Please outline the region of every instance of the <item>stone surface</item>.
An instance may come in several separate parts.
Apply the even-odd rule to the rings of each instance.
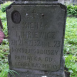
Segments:
[[[2,0],[5,1],[59,1],[57,0]]]
[[[35,1],[59,1],[57,0],[32,0]],[[17,1],[33,1],[31,0],[14,0]]]
[[[0,4],[4,3],[2,2],[4,1],[0,0]]]
[[[63,4],[64,4],[64,0],[58,0],[58,2],[62,3]]]
[[[63,53],[63,49],[64,33],[65,29],[66,11],[66,7],[64,5],[57,3],[34,2],[30,3],[15,3],[8,7],[7,10],[7,20],[8,24],[9,42],[10,50],[9,61],[10,69],[17,71],[20,75],[20,77],[41,77],[45,76],[50,77],[64,77],[64,64]],[[13,77],[10,75],[9,73],[9,77]],[[15,76],[18,77],[18,75]]]

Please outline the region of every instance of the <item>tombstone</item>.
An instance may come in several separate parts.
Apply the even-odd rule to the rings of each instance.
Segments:
[[[0,4],[4,3],[2,1],[2,0],[0,0]]]
[[[71,4],[72,4],[72,0],[64,0],[64,3],[68,5]]]
[[[72,3],[73,4],[77,5],[77,0],[73,0]]]
[[[8,28],[9,40],[10,54],[8,58],[9,58],[9,66],[10,70],[13,70],[17,72],[16,74],[15,72],[16,77],[65,77],[64,70],[64,66],[63,49],[64,36],[65,30],[66,12],[66,6],[63,5],[59,3],[50,1],[46,2],[47,1],[27,1],[25,2],[15,2],[8,7],[6,11],[7,13],[7,22]],[[14,77],[10,74],[9,72],[9,77]]]
[[[58,2],[62,3],[63,4],[64,4],[64,0],[58,0]]]

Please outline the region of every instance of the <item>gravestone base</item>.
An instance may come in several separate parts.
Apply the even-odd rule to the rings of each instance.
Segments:
[[[14,73],[13,71],[14,75],[11,75],[9,72],[8,77],[13,77],[15,75],[17,77],[67,77],[65,76],[64,67],[64,57],[62,58],[60,70],[59,70],[55,72],[47,71],[42,71],[44,70],[40,71],[42,70],[38,70],[24,69],[18,69],[14,68],[12,69],[11,65],[10,54],[8,57],[10,66],[10,70],[14,70],[16,72]]]
[[[56,72],[49,74],[30,74],[23,72],[17,72],[21,75],[14,75],[17,77],[65,77],[64,73],[62,72]],[[13,76],[8,76],[11,77],[15,77]]]
[[[20,71],[21,72],[15,71],[19,74],[15,74],[16,77],[65,77],[65,75],[63,71],[61,70],[60,70],[56,72],[47,72],[47,74],[32,74],[32,73],[28,71],[24,72]],[[9,76],[7,77],[14,77],[14,76],[9,74]]]

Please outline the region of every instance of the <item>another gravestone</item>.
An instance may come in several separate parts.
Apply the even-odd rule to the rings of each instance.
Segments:
[[[21,2],[14,3],[7,8],[7,21],[8,25],[9,43],[10,48],[9,63],[10,69],[16,71],[21,76],[19,76],[16,74],[15,73],[16,77],[44,77],[42,76],[49,77],[65,77],[64,72],[64,63],[63,54],[63,50],[64,34],[65,30],[66,12],[66,7],[63,5],[59,3],[50,2],[40,1],[34,1],[32,2],[25,2],[19,3]],[[9,76],[9,77],[13,77],[10,73]]]
[[[62,3],[63,4],[64,4],[64,0],[58,0],[58,2]]]
[[[3,3],[2,0],[0,2],[1,5]]]

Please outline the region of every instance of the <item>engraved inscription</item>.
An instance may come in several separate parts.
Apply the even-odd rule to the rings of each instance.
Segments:
[[[19,56],[15,55],[15,59],[18,60],[22,59],[20,60],[32,61],[43,61],[41,57],[33,56],[22,56],[24,55]]]
[[[57,69],[60,67],[56,65],[57,63],[56,64],[56,59],[54,59],[54,56],[58,56],[59,54],[59,49],[61,46],[61,42],[58,38],[58,40],[56,39],[59,33],[59,31],[52,31],[54,30],[50,31],[51,30],[47,31],[43,30],[47,28],[47,25],[44,26],[42,22],[38,23],[39,22],[26,22],[25,25],[22,26],[22,28],[23,30],[20,29],[21,32],[20,33],[16,31],[15,38],[16,36],[17,40],[13,39],[12,41],[11,39],[11,45],[14,46],[12,45],[16,46],[16,48],[12,47],[11,52],[15,53],[16,51],[18,54],[22,54],[20,55],[15,54],[14,56],[14,60],[15,58],[16,62],[14,62],[14,66],[22,68],[22,67],[25,68],[31,68],[38,69],[36,68],[49,69],[51,68],[52,69]],[[41,47],[41,49],[37,48],[40,47]],[[21,61],[23,62],[18,62]],[[23,47],[24,46],[26,47]],[[54,64],[51,64],[52,63]]]
[[[11,44],[13,45],[17,45],[20,46],[24,45],[25,42],[26,44],[26,46],[34,46],[32,47],[36,46],[41,47],[39,46],[44,47],[60,47],[60,41],[47,42],[42,41],[38,40],[23,40],[25,41],[21,40],[20,41],[18,40],[19,41],[11,40]]]
[[[31,32],[31,31],[27,31],[25,34],[24,32],[21,33],[22,34],[21,36],[23,36],[25,38],[26,35],[26,38],[44,38],[44,39],[47,39],[48,38],[48,39],[55,39],[56,38],[56,35],[58,32]],[[24,36],[23,35],[24,35]]]
[[[47,64],[43,64],[33,63],[21,62],[17,62],[16,61],[15,66],[20,67],[25,67],[23,68],[27,67],[31,67],[35,68],[35,67],[39,68],[43,67],[41,68],[50,69],[55,69],[59,68],[55,65]]]
[[[48,26],[46,24],[44,27],[42,22],[25,22],[23,28],[29,29],[33,30],[31,29],[44,29]]]
[[[35,54],[42,55],[40,54],[44,55],[42,54],[47,55],[57,55],[58,54],[58,50],[53,49],[55,50],[46,49],[35,49],[31,48],[33,49],[27,48],[11,48],[11,51],[14,51],[21,54],[23,53],[24,54]]]

